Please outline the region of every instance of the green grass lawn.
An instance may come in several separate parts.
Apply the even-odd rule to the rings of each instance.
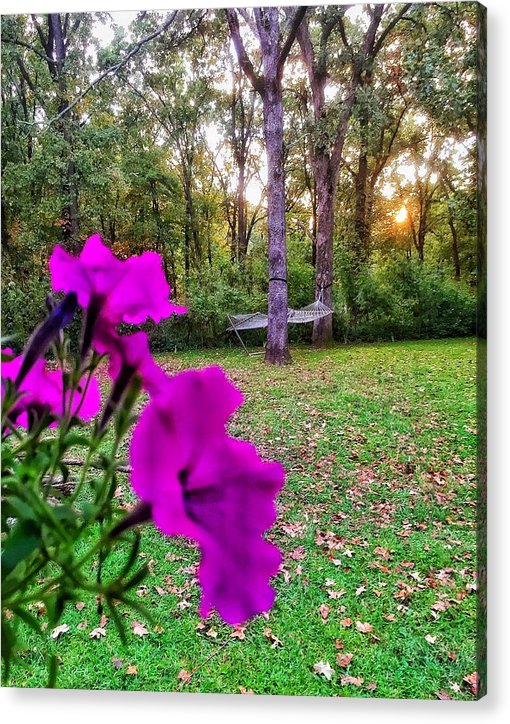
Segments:
[[[101,623],[94,600],[66,609],[62,621],[70,630],[44,642],[27,632],[25,649],[14,666],[10,685],[42,687],[47,678],[43,654],[52,649],[61,660],[58,683],[61,688],[110,689],[335,696],[473,699],[473,693],[464,678],[474,672],[476,591],[475,520],[476,480],[475,340],[465,339],[333,347],[320,353],[307,348],[293,348],[293,366],[278,369],[263,365],[260,357],[248,357],[236,349],[162,356],[159,361],[171,371],[220,363],[245,395],[245,403],[231,422],[231,434],[254,442],[264,458],[281,460],[287,471],[287,482],[278,500],[278,519],[269,536],[285,554],[282,570],[274,580],[277,596],[274,609],[237,632],[214,616],[202,622],[197,613],[200,592],[194,576],[199,555],[188,540],[166,539],[150,526],[143,531],[141,556],[152,571],[136,593],[155,619],[142,637],[133,632],[132,623],[143,618],[119,607],[128,629],[128,645],[123,645],[111,620],[104,625],[105,635],[95,640],[88,634]],[[122,492],[129,503],[128,480],[123,480]]]

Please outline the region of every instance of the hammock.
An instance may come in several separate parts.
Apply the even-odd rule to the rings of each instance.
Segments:
[[[250,314],[232,314],[226,315],[230,325],[226,331],[234,331],[240,342],[247,353],[250,354],[239,333],[240,330],[258,329],[267,328],[268,324],[268,315],[258,312]],[[328,307],[320,300],[316,301],[300,309],[288,309],[287,322],[290,323],[300,324],[309,323],[333,313],[333,310]]]

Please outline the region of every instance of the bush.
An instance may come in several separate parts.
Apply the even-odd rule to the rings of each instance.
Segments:
[[[476,301],[474,293],[463,284],[453,280],[440,268],[436,268],[412,259],[393,259],[376,268],[366,268],[352,284],[351,294],[354,301],[339,315],[335,308],[335,336],[345,339],[365,341],[378,341],[394,339],[435,338],[470,335],[476,332]]]
[[[26,339],[30,336],[35,324],[41,322],[44,317],[45,307],[45,298],[49,288],[48,281],[45,285],[38,279],[29,278],[22,284],[11,280],[2,285],[2,303],[1,307],[2,317],[2,337],[9,337],[9,346],[17,352],[20,352]]]
[[[188,313],[179,317],[172,317],[161,322],[157,325],[151,325],[147,327],[150,335],[151,347],[155,352],[174,351],[196,347],[214,347],[228,344],[232,337],[226,330],[228,326],[227,314],[232,314],[263,310],[266,304],[265,298],[247,279],[248,272],[235,266],[215,268],[207,268],[198,276],[190,279],[186,287],[185,298],[183,302],[188,309]]]

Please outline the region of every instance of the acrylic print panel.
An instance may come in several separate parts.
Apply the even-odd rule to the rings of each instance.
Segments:
[[[63,13],[2,16],[2,653],[4,686],[318,696],[473,700],[485,694],[485,294],[485,128],[485,9],[475,2],[275,8]]]

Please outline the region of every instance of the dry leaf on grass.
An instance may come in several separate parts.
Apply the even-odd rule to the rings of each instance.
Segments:
[[[98,627],[92,630],[89,634],[89,638],[92,638],[99,639],[106,636],[106,632],[104,628]]]
[[[61,624],[53,629],[50,634],[51,638],[55,639],[59,638],[60,635],[69,631],[69,625],[65,624]]]
[[[177,675],[178,680],[182,682],[182,686],[188,684],[192,677],[191,673],[183,669],[183,670],[179,671],[178,676]]]
[[[334,669],[330,666],[329,662],[319,661],[313,665],[313,671],[319,675],[323,676],[329,681],[332,677],[334,673]]]
[[[142,637],[146,635],[149,633],[146,627],[142,624],[137,621],[133,621],[131,625],[133,633],[137,636]]]
[[[366,622],[356,621],[356,628],[359,632],[364,633],[369,633],[373,632],[373,627],[370,623]]]
[[[361,677],[355,677],[348,675],[341,677],[341,686],[350,685],[348,684],[358,687],[362,685],[364,681],[365,680]]]
[[[245,635],[245,627],[241,626],[239,626],[235,628],[235,630],[230,634],[230,638],[236,638],[240,640],[245,640],[246,636]]]
[[[319,612],[321,616],[324,621],[328,618],[330,610],[329,606],[325,604],[321,604],[319,608]]]
[[[463,681],[467,683],[469,686],[472,694],[475,695],[477,694],[478,684],[478,675],[476,671],[470,674],[463,677]]]
[[[348,667],[351,662],[353,657],[353,653],[345,653],[343,654],[337,654],[336,659],[337,664],[342,667]]]

